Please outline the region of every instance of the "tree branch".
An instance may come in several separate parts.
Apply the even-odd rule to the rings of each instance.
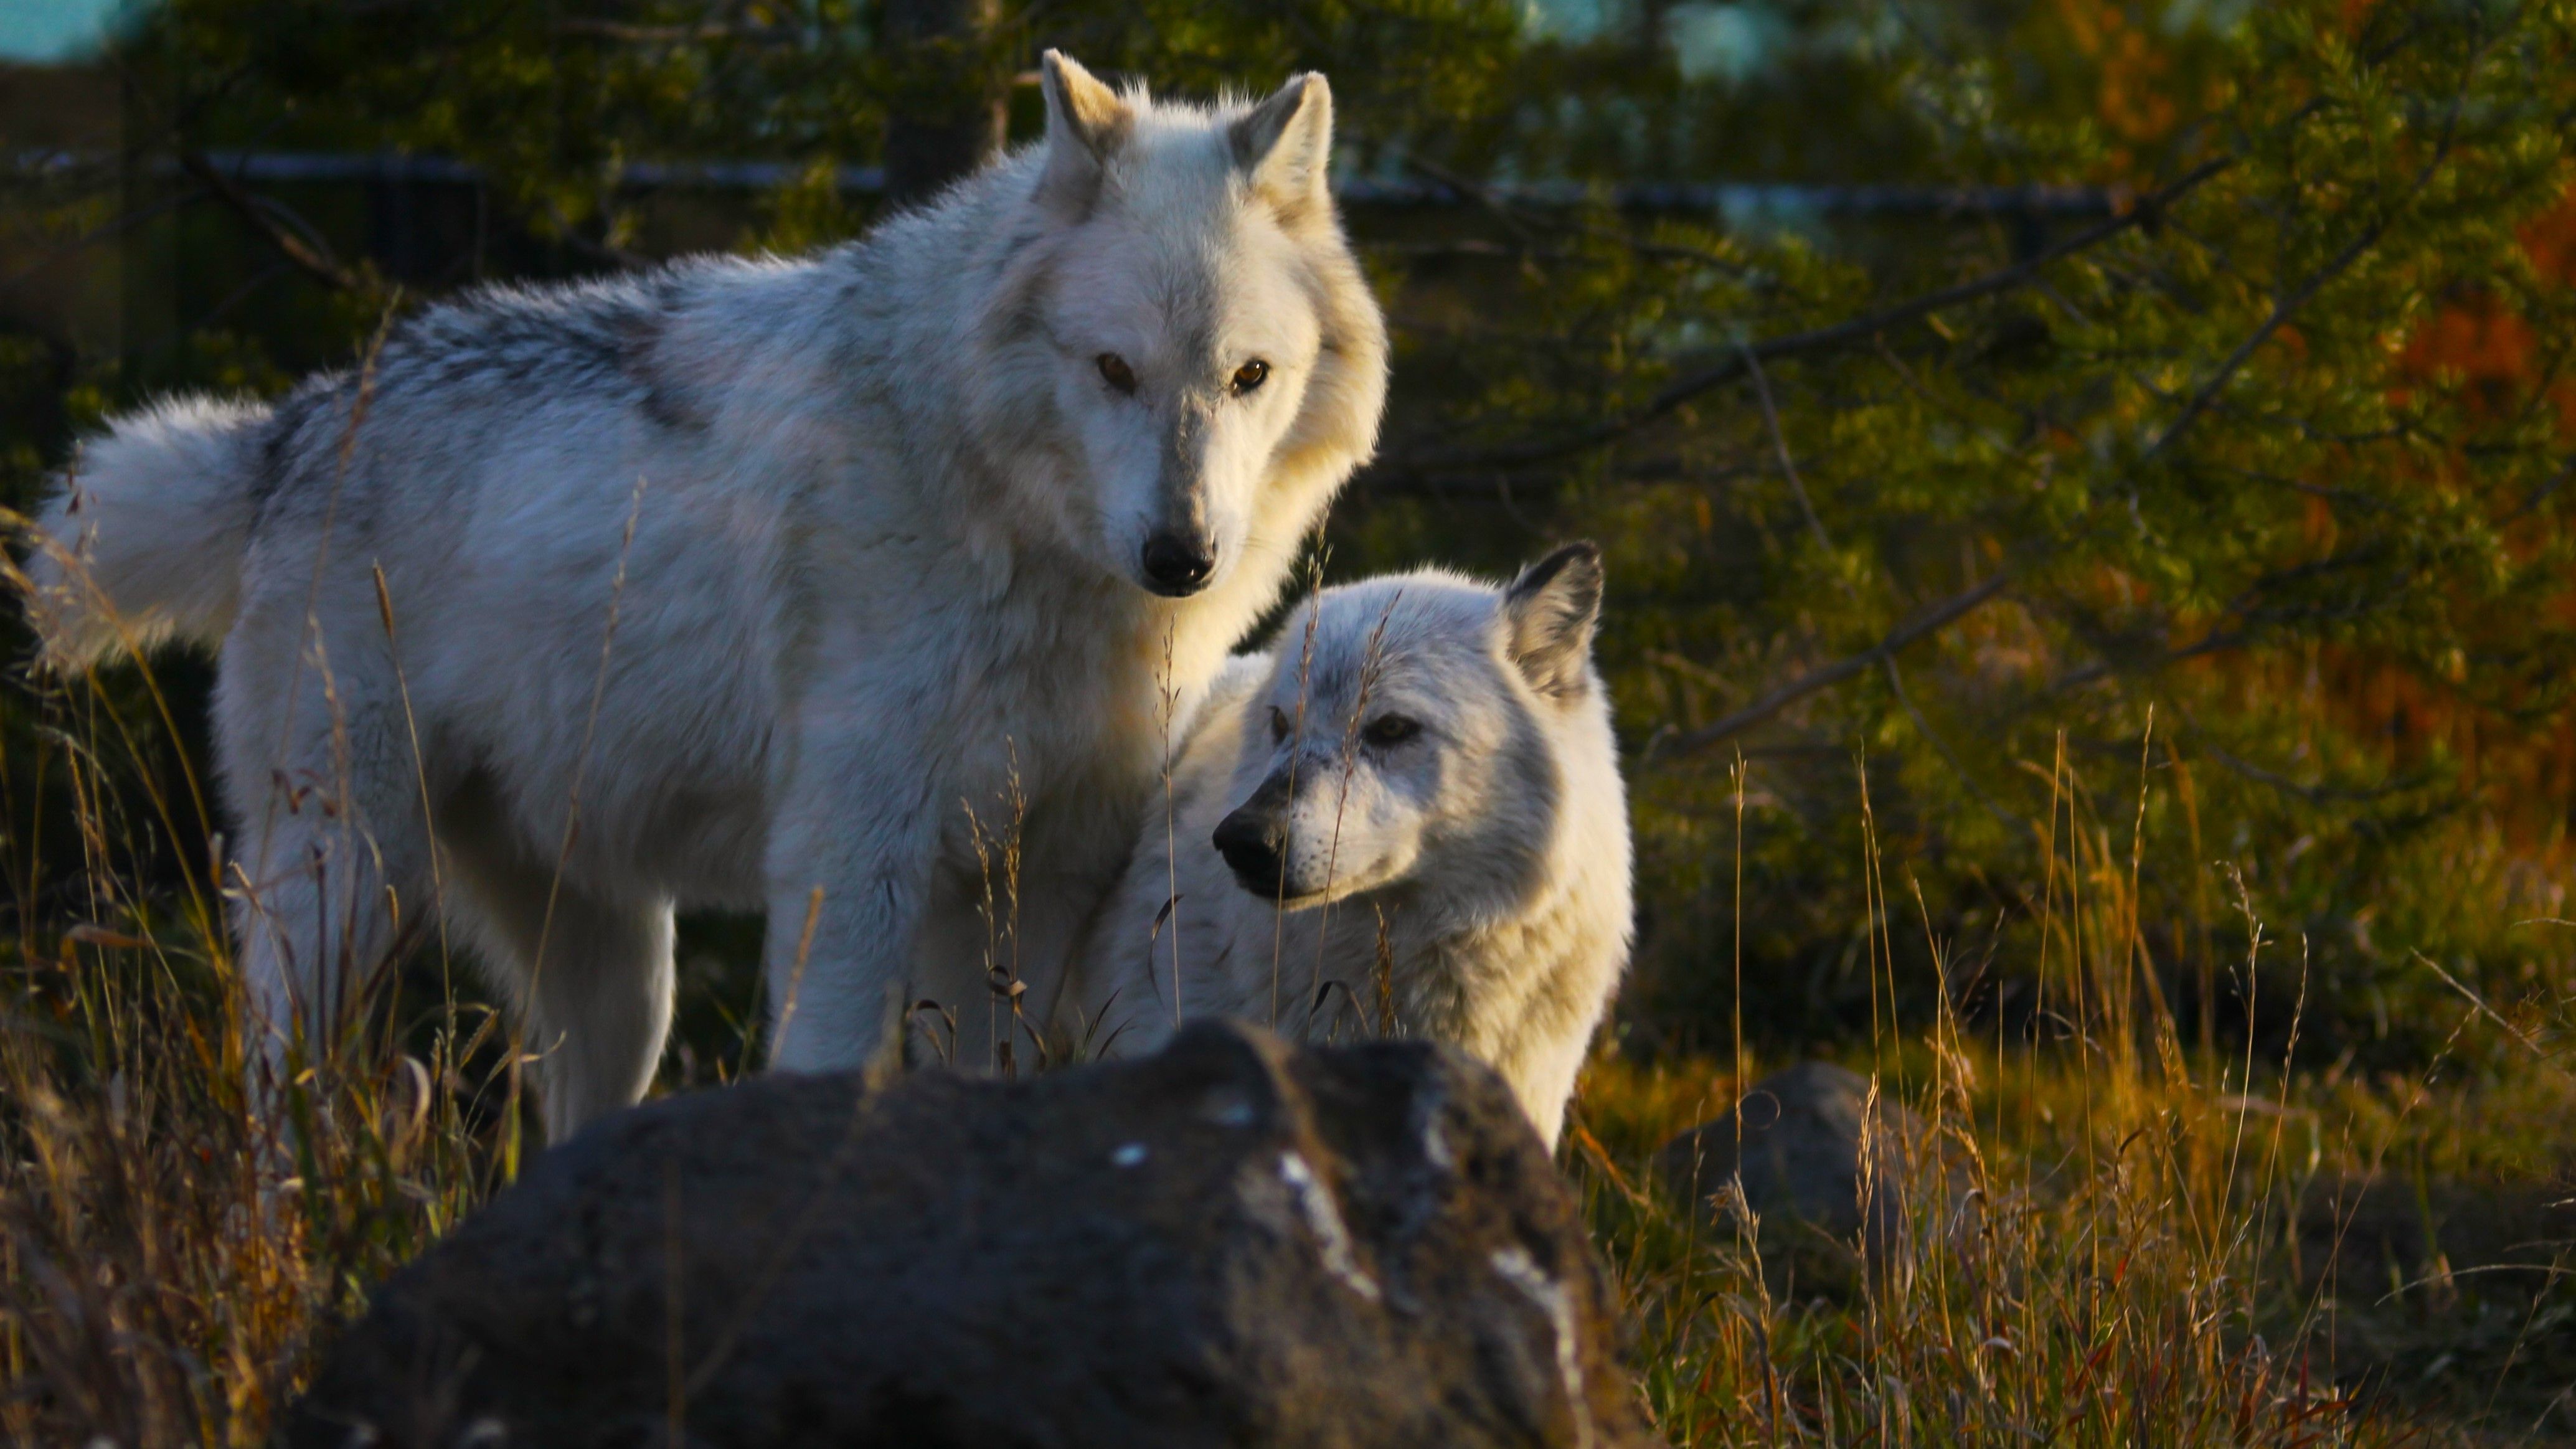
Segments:
[[[2280,299],[2265,320],[2223,361],[2208,382],[2195,392],[2165,431],[2145,451],[2144,458],[2156,458],[2200,416],[2261,345],[2269,339],[2327,283],[2354,264],[2382,235],[2389,219],[2383,216],[2319,271],[2307,278],[2292,294]]]
[[[2252,355],[2331,281],[2345,272],[2375,245],[2400,210],[2420,195],[2446,159],[2453,143],[2462,98],[2455,95],[2438,144],[2409,187],[2404,198],[2381,213],[2359,236],[2286,296],[2279,298],[2269,316],[2224,360],[2209,381],[2196,391],[2166,430],[2145,451],[2143,458],[2156,458],[2201,416]]]
[[[1956,286],[1918,296],[1879,311],[1819,328],[1747,344],[1708,367],[1671,382],[1639,408],[1590,427],[1554,438],[1478,449],[1393,456],[1370,468],[1370,473],[1473,469],[1548,461],[1596,448],[1674,411],[1700,395],[1744,375],[1750,364],[1857,345],[1884,331],[1957,305],[2027,285],[2053,264],[2154,219],[2191,190],[2236,164],[2233,156],[2208,160],[2175,182],[2144,197],[2122,215],[2088,229],[2024,261]]]
[[[571,16],[555,23],[559,33],[628,44],[651,45],[690,45],[736,40],[763,45],[796,45],[804,38],[802,32],[795,26],[716,22],[696,24],[642,24]]]
[[[1810,671],[1779,686],[1755,702],[1708,725],[1670,738],[1649,754],[1660,755],[1695,752],[1765,722],[1796,701],[1847,680],[1890,659],[1912,643],[1941,630],[2003,593],[2011,576],[2000,573],[1985,582],[1947,600],[1894,629],[1871,648]]]
[[[309,243],[280,224],[259,199],[220,171],[202,152],[191,150],[180,153],[181,167],[256,231],[296,269],[338,291],[366,291],[365,281],[345,268],[317,241]]]

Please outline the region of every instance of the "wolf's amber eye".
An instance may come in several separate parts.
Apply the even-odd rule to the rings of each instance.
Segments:
[[[1290,731],[1290,719],[1286,712],[1274,705],[1270,709],[1270,731],[1274,744],[1285,741]]]
[[[1265,360],[1255,359],[1244,363],[1233,376],[1231,383],[1232,391],[1239,395],[1251,392],[1259,388],[1266,380],[1269,373],[1269,367]]]
[[[1137,388],[1137,379],[1130,366],[1123,358],[1113,353],[1102,353],[1096,359],[1097,369],[1105,381],[1122,393],[1132,394]]]
[[[1400,744],[1413,738],[1420,733],[1421,725],[1413,719],[1401,715],[1385,714],[1371,720],[1363,732],[1363,739],[1372,746],[1385,747]]]

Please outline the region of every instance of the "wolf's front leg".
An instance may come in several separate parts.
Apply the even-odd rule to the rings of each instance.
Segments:
[[[770,1068],[822,1072],[860,1067],[871,1059],[901,991],[922,924],[938,846],[936,807],[939,774],[911,755],[908,770],[892,767],[884,738],[858,743],[807,743],[775,817],[768,852],[765,963]]]

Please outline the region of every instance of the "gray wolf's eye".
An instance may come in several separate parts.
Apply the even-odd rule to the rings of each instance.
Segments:
[[[1270,730],[1274,744],[1282,742],[1287,738],[1290,730],[1290,721],[1287,713],[1275,705],[1270,708]]]
[[[1400,744],[1417,736],[1421,730],[1419,722],[1401,715],[1385,714],[1370,721],[1363,731],[1363,740],[1372,746],[1386,747]]]
[[[1137,379],[1129,364],[1115,353],[1103,353],[1096,358],[1096,365],[1101,376],[1114,388],[1124,394],[1133,394],[1137,387]]]
[[[1236,371],[1231,381],[1231,390],[1238,395],[1247,394],[1259,388],[1266,380],[1269,373],[1269,367],[1265,360],[1255,359],[1245,363]]]

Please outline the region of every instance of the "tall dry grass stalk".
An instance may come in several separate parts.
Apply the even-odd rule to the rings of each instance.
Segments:
[[[2451,1432],[2366,1389],[2335,1356],[2333,1284],[2300,1260],[2299,1204],[2317,1170],[2283,1064],[2246,1055],[2194,1065],[2148,961],[2139,913],[2137,833],[2144,822],[2090,819],[2063,752],[2046,767],[2056,805],[2039,828],[2050,859],[2043,901],[2043,997],[2021,1032],[1963,1021],[1949,953],[1933,941],[1942,1007],[1928,1030],[1902,1035],[1881,1015],[1869,1038],[1876,1090],[1901,1096],[1919,1115],[1921,1136],[1864,1152],[1863,1221],[1883,1211],[1882,1229],[1842,1242],[1806,1225],[1762,1218],[1723,1189],[1705,1214],[1683,1210],[1654,1172],[1653,1147],[1674,1131],[1717,1116],[1755,1079],[1749,1062],[1691,1071],[1597,1058],[1567,1140],[1597,1232],[1636,1316],[1645,1393],[1674,1445],[2375,1445],[2446,1440]],[[1908,881],[1891,901],[1871,822],[1864,820],[1874,901],[1872,971],[1890,971],[1887,933],[1930,919]],[[2251,999],[2258,956],[2280,949],[2246,900],[2237,986]],[[2297,1029],[2295,1001],[2252,1003],[2260,1019]]]
[[[145,825],[180,818],[161,793],[164,765],[111,693],[81,684],[48,704],[36,747],[0,767],[11,827],[0,860],[15,891],[15,932],[0,963],[0,1440],[23,1446],[261,1444],[298,1384],[314,1336],[359,1306],[365,1289],[468,1212],[503,1169],[518,1119],[508,1034],[489,1010],[375,973],[332,1040],[300,1039],[289,1053],[275,1119],[255,1111],[243,1054],[243,995],[206,881],[153,883],[151,866],[171,843],[199,861],[210,855],[202,834],[176,842]],[[75,840],[48,840],[33,799],[71,799]],[[79,853],[71,888],[45,856],[68,848]]]
[[[165,685],[148,663],[129,673],[13,679],[0,697],[0,858],[13,928],[0,947],[0,1435],[15,1445],[263,1444],[301,1379],[315,1336],[360,1307],[367,1288],[436,1238],[515,1170],[525,1130],[523,1071],[532,1059],[503,1014],[460,996],[437,901],[387,901],[400,926],[388,961],[353,961],[287,1023],[254,1022],[223,910],[261,921],[270,864],[230,859]],[[345,768],[266,805],[353,820]],[[370,399],[380,328],[351,403],[330,507]],[[318,623],[308,602],[306,666],[337,705]],[[398,651],[399,626],[379,575],[378,604],[388,649]],[[13,565],[0,568],[14,595],[42,609],[43,598]],[[65,557],[70,588],[94,590],[78,557]],[[13,546],[33,538],[23,518],[0,516]],[[350,870],[349,859],[276,865],[276,869]],[[273,1061],[269,1033],[290,1034]]]

